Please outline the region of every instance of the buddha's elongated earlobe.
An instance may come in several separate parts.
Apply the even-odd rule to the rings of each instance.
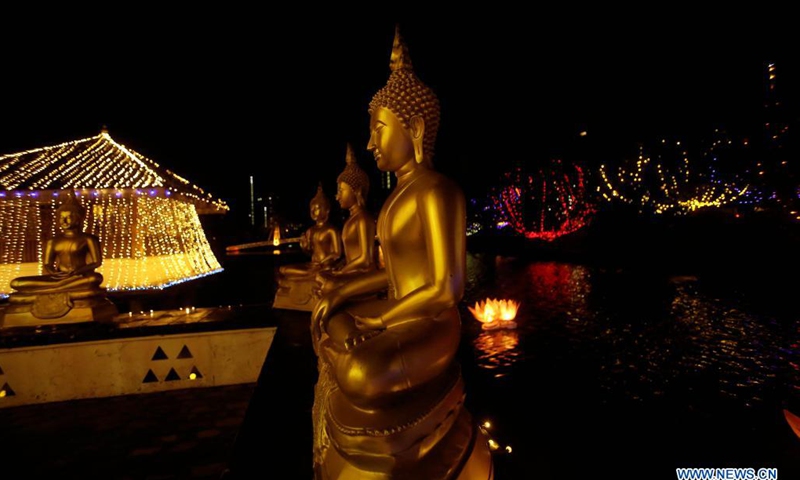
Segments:
[[[410,132],[414,148],[415,162],[421,164],[425,161],[424,140],[425,125],[424,118],[419,115],[415,115],[410,120]]]

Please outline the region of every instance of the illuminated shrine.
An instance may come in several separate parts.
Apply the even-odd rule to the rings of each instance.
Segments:
[[[0,156],[0,299],[11,292],[10,281],[16,277],[40,274],[43,242],[54,236],[58,227],[54,217],[62,190],[73,190],[79,202],[87,210],[82,229],[98,237],[103,249],[103,265],[97,270],[105,278],[102,286],[111,291],[141,289],[161,289],[177,283],[215,273],[222,269],[213,253],[200,223],[199,214],[223,214],[228,211],[228,206],[188,180],[115,141],[105,128],[97,136]]]

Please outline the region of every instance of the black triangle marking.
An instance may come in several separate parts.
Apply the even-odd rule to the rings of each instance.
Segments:
[[[199,371],[196,366],[194,366],[191,371],[190,374],[190,380],[203,378],[203,376]],[[195,374],[195,378],[191,378],[191,374]]]
[[[190,351],[186,345],[184,345],[177,357],[178,359],[193,358],[193,356]]]
[[[168,359],[168,357],[160,346],[159,346],[155,352],[152,358],[152,360],[163,360]]]
[[[14,396],[16,394],[15,393],[8,384],[9,383],[5,383],[1,389],[0,387],[0,397],[10,396]]]
[[[157,382],[159,381],[157,377],[152,370],[148,370],[148,371],[142,383],[148,383]]]
[[[171,368],[165,379],[165,381],[171,381],[180,380],[180,378],[176,371],[172,368]]]
[[[4,375],[4,372],[1,366],[0,368],[0,375]]]

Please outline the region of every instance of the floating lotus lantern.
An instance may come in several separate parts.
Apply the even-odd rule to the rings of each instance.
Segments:
[[[519,308],[519,303],[513,300],[500,300],[487,298],[486,301],[476,302],[474,307],[468,307],[469,310],[477,320],[481,322],[483,330],[492,330],[500,328],[506,328],[511,329],[516,328],[517,324],[514,320]]]

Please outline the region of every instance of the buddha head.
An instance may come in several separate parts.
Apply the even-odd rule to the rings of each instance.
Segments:
[[[365,204],[369,189],[369,178],[366,172],[362,169],[358,165],[351,145],[348,142],[346,154],[346,167],[338,177],[337,182],[338,189],[336,198],[340,205],[344,209],[348,209],[355,205],[359,205],[363,207]]]
[[[390,64],[391,74],[386,85],[374,95],[369,105],[370,121],[370,140],[368,146],[375,156],[378,168],[383,171],[395,171],[410,158],[414,158],[417,163],[432,166],[435,140],[440,120],[440,107],[438,99],[432,90],[415,75],[407,48],[401,37],[397,26],[395,34]]]
[[[78,201],[73,190],[67,190],[66,198],[56,210],[56,221],[62,230],[69,230],[76,229],[80,227],[85,217],[85,210]]]
[[[317,187],[317,192],[310,202],[310,216],[315,222],[322,223],[327,222],[330,211],[330,204],[323,191],[321,183]]]

